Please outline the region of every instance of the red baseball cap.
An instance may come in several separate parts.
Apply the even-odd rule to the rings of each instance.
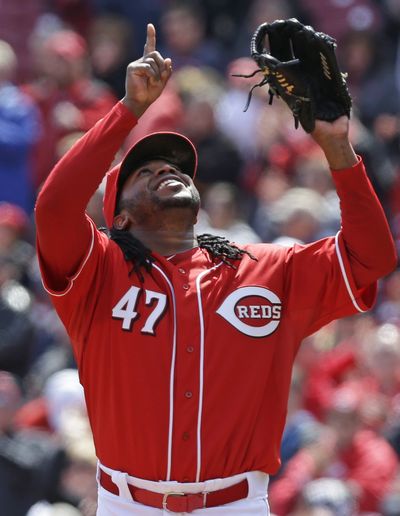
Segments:
[[[118,197],[125,182],[132,172],[145,162],[160,159],[164,159],[173,164],[179,166],[180,170],[194,178],[196,173],[198,159],[196,150],[192,142],[184,135],[174,132],[156,132],[142,138],[131,147],[120,164],[113,168],[107,175],[106,185],[103,202],[103,210],[106,223],[108,227],[111,227],[114,219]]]

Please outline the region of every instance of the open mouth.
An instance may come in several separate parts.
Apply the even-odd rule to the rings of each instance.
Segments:
[[[173,190],[183,187],[181,186],[186,186],[182,181],[176,178],[171,178],[171,177],[163,180],[158,184],[155,190],[160,191],[164,189],[175,189]]]

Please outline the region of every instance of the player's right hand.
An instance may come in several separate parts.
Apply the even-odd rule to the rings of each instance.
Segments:
[[[126,92],[122,102],[139,118],[150,105],[159,97],[171,75],[172,71],[172,64],[169,58],[164,59],[156,49],[156,31],[153,24],[148,24],[147,29],[147,37],[143,55],[140,59],[129,64],[127,68],[126,77]]]

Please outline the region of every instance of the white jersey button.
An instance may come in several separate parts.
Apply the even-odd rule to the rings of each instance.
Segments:
[[[192,398],[193,395],[191,391],[186,391],[185,393],[185,397],[189,399]]]
[[[186,349],[186,350],[188,353],[192,353],[194,351],[194,347],[192,346],[188,346]]]
[[[190,288],[189,284],[183,284],[183,289],[188,290]]]
[[[186,270],[182,268],[179,268],[178,271],[182,274],[186,274]]]

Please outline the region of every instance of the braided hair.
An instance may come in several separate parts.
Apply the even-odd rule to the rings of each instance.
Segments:
[[[100,228],[104,231],[108,233],[109,238],[115,242],[121,249],[124,255],[125,260],[132,263],[133,267],[129,274],[135,272],[141,282],[144,282],[143,270],[150,272],[154,258],[151,254],[151,250],[129,232],[124,230],[119,230],[113,227],[109,230],[105,228]],[[206,250],[209,254],[214,262],[219,259],[228,266],[234,269],[238,268],[233,262],[242,259],[243,255],[247,255],[254,260],[258,260],[249,252],[239,248],[222,237],[209,234],[203,234],[196,237],[199,247]]]

